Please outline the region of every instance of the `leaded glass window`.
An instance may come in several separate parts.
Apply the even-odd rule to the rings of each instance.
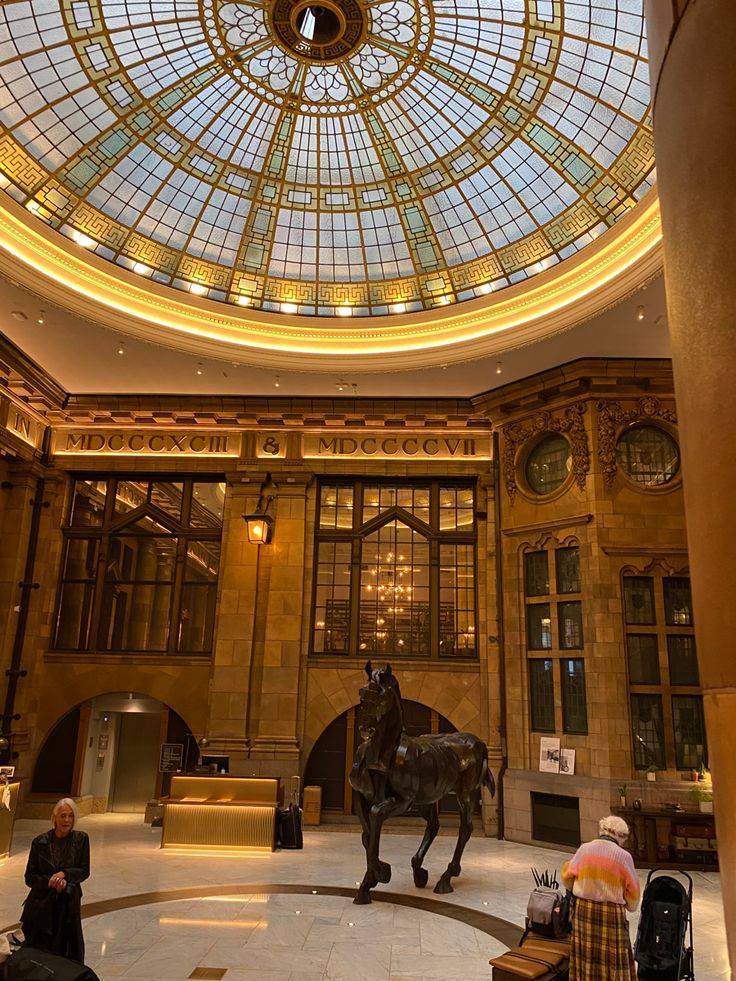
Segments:
[[[583,647],[582,607],[580,601],[570,601],[557,604],[559,634],[559,648],[564,649],[578,649]]]
[[[644,576],[626,576],[624,580],[624,603],[625,615],[627,624],[640,625],[653,625],[655,621],[654,590],[652,577]]]
[[[636,768],[645,770],[650,768],[665,769],[664,730],[662,708],[662,699],[661,695],[631,694],[631,710],[634,758]]]
[[[69,521],[64,530],[64,551],[53,642],[56,650],[209,655],[213,643],[225,486],[222,481],[145,479],[139,478],[77,479],[74,484]]]
[[[537,596],[548,595],[550,590],[548,552],[544,551],[530,552],[524,554],[525,570],[525,590],[527,596]]]
[[[528,456],[525,470],[527,482],[532,490],[537,494],[542,495],[550,493],[559,487],[567,478],[570,468],[570,445],[564,437],[555,435],[550,435],[543,438],[531,451]]]
[[[622,433],[617,445],[617,458],[619,466],[633,480],[647,487],[662,485],[668,483],[677,475],[680,465],[679,449],[674,439],[661,428],[649,425],[638,425]]]
[[[554,692],[553,673],[553,661],[549,659],[531,658],[529,663],[530,719],[532,731],[555,732]]]
[[[311,650],[313,654],[358,654],[362,656],[433,658],[471,658],[477,656],[476,632],[475,515],[473,484],[419,481],[400,484],[372,480],[339,483],[325,480],[320,486],[315,551],[315,584]]]
[[[581,591],[580,557],[580,551],[578,546],[555,548],[556,578],[558,593],[577,593]]]
[[[652,763],[651,754],[656,755],[656,766],[671,770],[697,768],[705,759],[705,738],[695,641],[693,630],[689,579],[685,576],[668,576],[656,572],[649,576],[628,576],[623,578],[623,596],[626,625],[626,642],[631,693],[633,749],[636,768],[647,769]]]
[[[526,608],[527,618],[527,642],[530,650],[547,650],[552,648],[552,635],[550,611],[550,603],[542,603],[528,604]]]
[[[703,711],[702,696],[675,696],[672,700],[672,704],[676,760],[676,766],[680,769],[698,769],[707,757]]]
[[[572,734],[586,734],[588,733],[584,658],[563,658],[560,662],[562,702],[563,722],[563,731]]]

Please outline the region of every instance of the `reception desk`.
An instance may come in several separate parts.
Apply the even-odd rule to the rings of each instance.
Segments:
[[[213,849],[239,851],[273,851],[275,843],[276,815],[279,799],[279,780],[275,778],[181,775],[172,778],[169,798],[164,801],[162,848]]]
[[[15,815],[18,799],[20,786],[19,782],[12,782],[7,785],[0,783],[0,862],[9,856],[13,831]],[[7,788],[9,795],[9,808],[1,804]]]

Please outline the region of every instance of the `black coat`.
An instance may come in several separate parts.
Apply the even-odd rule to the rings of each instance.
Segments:
[[[26,942],[29,946],[50,951],[84,963],[84,945],[81,923],[81,882],[89,877],[89,840],[86,832],[71,830],[69,848],[61,864],[55,863],[52,848],[54,831],[50,830],[33,839],[25,872],[25,882],[31,889],[24,903],[21,919]],[[67,887],[60,893],[48,886],[50,877],[59,870],[65,872]]]

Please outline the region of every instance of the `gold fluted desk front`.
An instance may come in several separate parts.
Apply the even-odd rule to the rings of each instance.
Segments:
[[[0,862],[8,857],[10,852],[16,810],[20,786],[18,782],[5,783],[0,783]]]
[[[256,778],[225,776],[195,776],[183,775],[172,777],[170,796],[164,803],[162,848],[213,849],[236,851],[273,851],[275,842],[276,816],[279,797],[279,780],[275,778]]]

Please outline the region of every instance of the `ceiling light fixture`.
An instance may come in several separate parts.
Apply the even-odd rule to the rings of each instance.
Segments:
[[[38,316],[37,319],[37,323],[40,324],[44,324],[45,320],[45,311],[40,311]]]
[[[496,374],[501,374],[502,372],[502,362],[497,360],[496,365]]]
[[[203,374],[203,370],[202,363],[198,363],[197,366],[196,370],[196,374],[200,376]]]
[[[643,305],[638,305],[636,313],[636,319],[639,321],[643,321],[645,318],[645,309]]]
[[[348,387],[348,383],[341,379],[339,379],[336,384],[336,387],[340,393]]]
[[[279,389],[280,385],[280,376],[276,375],[274,379],[274,387]]]
[[[119,355],[124,355],[125,351],[123,342],[122,341],[118,343],[117,354]]]

